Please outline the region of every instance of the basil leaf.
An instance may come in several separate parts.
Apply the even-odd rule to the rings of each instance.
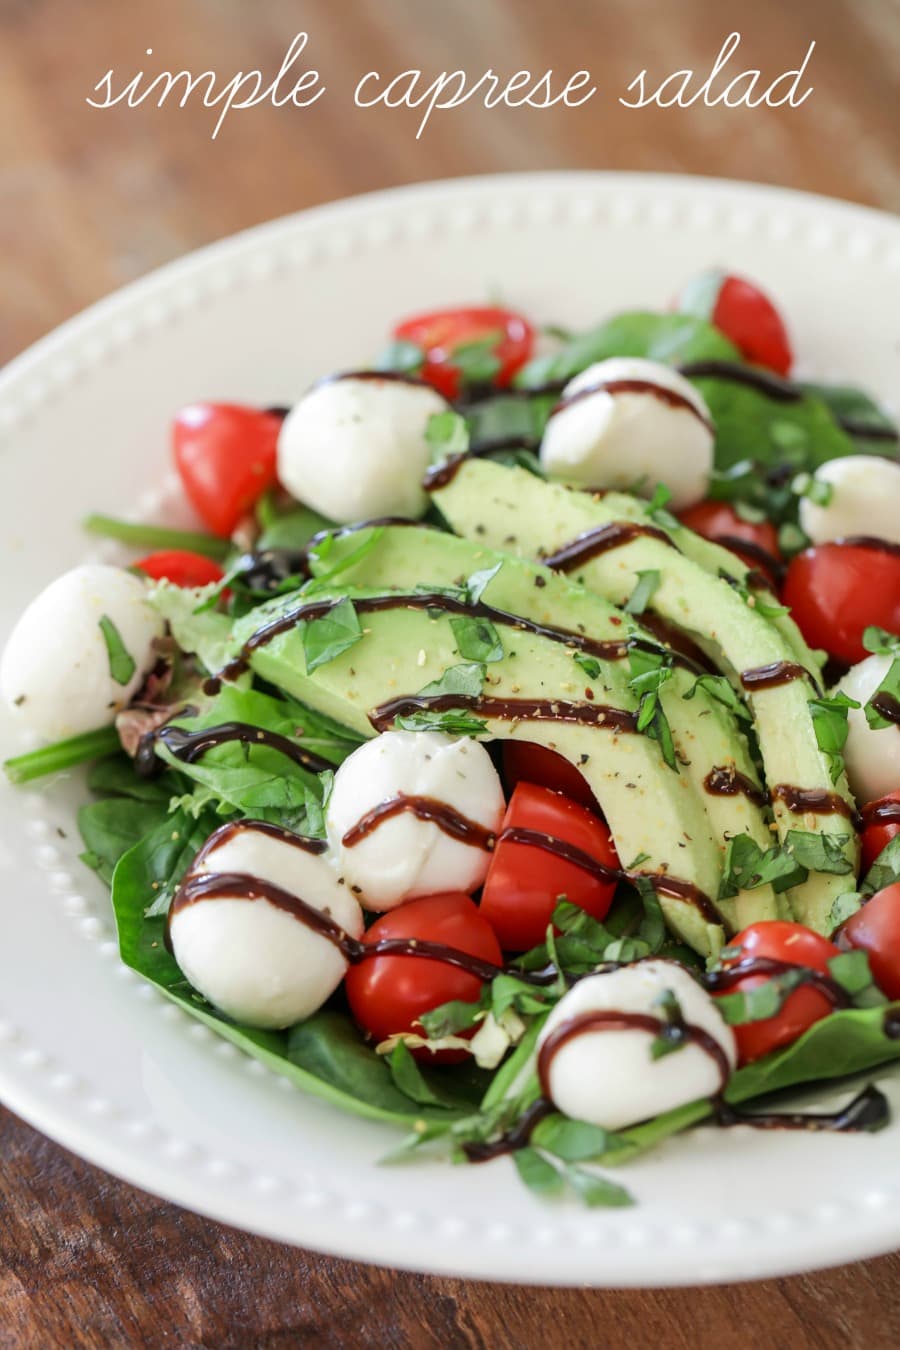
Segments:
[[[833,932],[838,928],[860,909],[864,899],[859,892],[848,892],[837,897],[832,905],[829,915],[830,930]]]
[[[842,952],[828,961],[829,974],[847,993],[854,1001],[874,988],[874,981],[867,952],[861,949]],[[878,1001],[883,1004],[887,1000],[882,996]]]
[[[832,784],[836,784],[842,775],[844,768],[842,753],[849,732],[848,713],[850,708],[859,708],[860,704],[845,694],[840,692],[827,697],[809,699],[809,708],[819,749],[829,757]]]
[[[637,572],[638,581],[631,595],[623,607],[625,612],[634,615],[639,615],[644,612],[652,597],[661,584],[661,574],[656,568]]]
[[[864,630],[862,642],[865,650],[873,654],[894,656],[900,653],[900,636],[891,633],[875,625],[870,625]]]
[[[470,441],[469,431],[465,418],[451,410],[430,415],[426,427],[425,437],[431,452],[431,464],[437,464],[452,456],[468,453]]]
[[[671,730],[660,700],[660,689],[673,675],[673,655],[662,647],[648,650],[642,647],[630,646],[629,651],[629,661],[631,672],[629,687],[640,696],[636,727],[637,731],[658,742],[665,763],[676,772],[679,772]]]
[[[328,663],[355,645],[363,636],[356,610],[351,600],[345,597],[320,618],[303,622],[302,627],[302,640],[306,664],[306,673],[310,674],[319,667]]]
[[[768,1019],[777,1015],[792,992],[800,986],[809,981],[809,973],[801,966],[774,976],[753,988],[738,989],[716,997],[716,1007],[729,1025],[742,1025]]]
[[[680,529],[680,523],[676,517],[666,509],[672,497],[671,490],[664,484],[658,483],[651,498],[645,507],[646,513],[655,523],[666,529]]]
[[[420,1015],[418,1020],[428,1039],[436,1039],[455,1034],[476,1025],[481,1020],[488,1005],[484,994],[481,1000],[475,1002],[455,1000],[442,1004]]]
[[[496,628],[490,621],[480,618],[459,617],[450,620],[450,625],[455,637],[459,655],[467,661],[483,663],[495,662],[503,659],[504,649]]]
[[[900,835],[896,835],[888,843],[876,859],[863,881],[862,891],[865,896],[870,896],[900,880]]]
[[[745,704],[725,676],[705,674],[698,677],[688,691],[684,693],[683,698],[689,700],[694,698],[699,687],[730,711],[737,719],[752,723],[752,717]]]
[[[734,836],[728,841],[718,899],[732,898],[741,890],[749,890],[770,883],[776,892],[781,892],[805,880],[806,872],[799,862],[777,845],[765,851],[747,834]]]
[[[467,603],[474,606],[479,603],[488,584],[499,572],[503,564],[502,560],[490,568],[474,572],[466,581],[464,587],[465,598]]]
[[[425,351],[420,345],[406,339],[394,339],[377,356],[374,366],[375,370],[414,375],[419,374],[424,366],[426,355]]]
[[[525,1147],[516,1150],[513,1154],[513,1159],[520,1178],[529,1189],[542,1196],[558,1194],[562,1191],[564,1184],[563,1175],[545,1158],[535,1148]]]
[[[116,626],[108,616],[104,615],[99,619],[99,626],[107,648],[110,675],[115,682],[123,686],[129,683],[136,671],[136,663],[126,647]]]
[[[414,731],[438,731],[450,736],[477,736],[486,734],[488,729],[486,721],[479,719],[464,712],[451,710],[442,712],[424,711],[398,717],[394,725],[400,729]]]
[[[845,856],[844,850],[852,837],[848,834],[840,834],[816,833],[798,830],[790,830],[783,843],[785,852],[791,855],[800,866],[811,871],[839,875],[849,874],[854,871],[853,863]]]
[[[589,1208],[608,1207],[631,1207],[635,1202],[633,1196],[622,1186],[600,1175],[572,1165],[567,1165],[564,1169],[565,1175],[570,1184],[577,1192],[582,1202]]]
[[[450,666],[437,681],[433,681],[418,691],[416,697],[426,698],[447,695],[459,695],[465,698],[479,697],[483,691],[485,676],[484,666],[475,662]]]
[[[618,1145],[616,1138],[603,1128],[589,1123],[554,1114],[545,1118],[539,1122],[532,1133],[532,1144],[564,1162],[574,1163],[588,1161],[601,1157]]]
[[[893,704],[900,712],[900,658],[895,656],[883,680],[865,705],[865,715],[869,726],[873,729],[884,729],[896,727],[895,720],[882,714],[877,705],[878,699],[889,705]]]
[[[589,679],[594,680],[598,679],[603,671],[600,662],[595,658],[589,656],[582,652],[574,651],[573,657],[577,665],[582,669]]]
[[[399,1091],[413,1102],[420,1105],[458,1109],[461,1104],[459,1099],[441,1089],[439,1075],[430,1081],[426,1078],[406,1044],[401,1039],[394,1047],[388,1059],[392,1081]]]
[[[464,386],[491,384],[502,368],[502,363],[497,353],[497,346],[503,341],[504,333],[498,329],[470,341],[462,343],[452,349],[450,360],[460,373]]]

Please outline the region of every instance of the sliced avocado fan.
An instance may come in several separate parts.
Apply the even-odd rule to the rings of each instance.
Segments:
[[[645,585],[644,607],[701,647],[746,698],[751,709],[780,841],[791,851],[805,845],[804,857],[834,870],[814,870],[788,893],[795,918],[826,935],[836,927],[831,910],[858,866],[858,842],[852,822],[853,804],[844,774],[832,783],[830,756],[819,747],[809,704],[818,692],[818,666],[795,627],[785,615],[777,622],[758,611],[766,597],[749,589],[739,563],[721,549],[712,554],[684,529],[668,533],[630,498],[626,515],[619,507],[621,493],[601,497],[544,481],[525,471],[472,458],[432,496],[441,513],[456,534],[519,556],[542,559],[617,606],[626,605],[644,575],[649,574],[653,585]],[[719,575],[720,553],[727,561],[725,577]],[[821,836],[819,850],[805,848]],[[706,560],[715,562],[716,572],[706,570]]]
[[[633,646],[657,653],[664,651],[657,638],[600,596],[543,567],[436,530],[395,524],[344,531],[332,537],[324,561],[311,556],[312,573],[339,573],[341,586],[412,588],[423,578],[436,587],[461,587],[473,574],[490,574],[479,594],[482,606],[556,630],[570,662],[564,695],[571,699],[587,692],[586,670],[598,670],[605,702],[630,711],[638,710],[639,696],[631,685],[630,651]],[[688,791],[707,818],[701,829],[711,834],[719,852],[720,876],[730,838],[746,833],[764,851],[772,842],[767,813],[759,805],[763,790],[739,721],[697,678],[703,671],[687,662],[674,666],[658,694],[673,737],[677,768],[666,765],[662,777],[663,789],[684,796]],[[786,900],[764,884],[722,900],[712,896],[727,930],[732,933],[755,921],[791,916]],[[611,784],[609,791],[629,792],[621,782]],[[662,758],[661,749],[654,743],[650,753]],[[685,843],[675,839],[672,846],[683,851]]]

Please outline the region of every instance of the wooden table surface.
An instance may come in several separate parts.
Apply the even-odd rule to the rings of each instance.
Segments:
[[[436,177],[504,170],[606,168],[701,173],[778,183],[900,210],[897,97],[900,86],[900,0],[528,0],[142,0],[0,0],[0,359],[6,359],[90,301],[189,249],[264,219],[347,194]],[[403,1275],[300,1252],[240,1234],[144,1195],[75,1159],[0,1109],[0,1345],[381,1346],[839,1346],[894,1347],[900,1344],[900,1258],[894,1256],[820,1275],[711,1290],[644,1292],[545,1291]],[[515,111],[469,107],[437,115],[419,141],[411,112],[353,108],[352,90],[365,71],[484,69],[592,70],[600,93],[581,110]],[[265,107],[232,113],[215,142],[210,139],[214,114],[200,106],[91,109],[84,100],[108,68],[117,71],[117,89],[141,68],[275,72],[294,33],[310,31],[309,61],[321,70],[329,94],[306,111]],[[815,92],[801,108],[626,110],[616,100],[643,66],[659,79],[678,68],[707,71],[731,29],[742,32],[740,68],[759,67],[769,79],[798,64],[812,39],[818,44],[808,71]]]

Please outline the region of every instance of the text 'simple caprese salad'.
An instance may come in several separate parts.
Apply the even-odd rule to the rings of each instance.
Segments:
[[[24,723],[51,744],[6,762],[10,778],[24,782],[87,760],[94,800],[80,811],[86,863],[110,884],[123,960],[197,1017],[273,1068],[348,1110],[407,1127],[402,1153],[426,1145],[472,1163],[510,1152],[525,1183],[546,1194],[570,1185],[589,1205],[629,1204],[628,1192],[603,1171],[692,1123],[870,1131],[887,1122],[887,1098],[870,1082],[836,1114],[780,1114],[753,1102],[785,1087],[864,1073],[900,1057],[900,469],[896,428],[865,393],[792,380],[790,342],[774,305],[750,282],[713,272],[694,281],[669,313],[621,313],[588,332],[537,331],[527,318],[502,308],[455,309],[405,320],[374,367],[327,377],[287,409],[197,403],[174,418],[174,462],[207,535],[91,517],[87,528],[152,552],[127,568],[81,565],[49,586],[21,616],[1,659],[2,694]],[[45,659],[48,628],[67,661]]]

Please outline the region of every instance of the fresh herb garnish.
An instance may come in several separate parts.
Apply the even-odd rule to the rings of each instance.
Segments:
[[[644,613],[650,600],[661,584],[661,574],[656,568],[637,572],[638,581],[631,595],[624,606],[624,611],[632,615],[639,615]]]
[[[671,729],[661,703],[660,690],[673,676],[673,654],[663,647],[630,645],[629,650],[629,662],[631,673],[629,687],[640,697],[636,727],[637,731],[658,742],[665,763],[674,771],[679,772]]]
[[[405,374],[418,375],[424,366],[426,354],[423,348],[416,343],[403,339],[394,339],[379,353],[374,365],[375,370]]]
[[[484,569],[472,573],[464,584],[463,589],[465,602],[473,606],[479,603],[488,584],[499,572],[503,565],[502,560],[490,568]]]
[[[680,529],[680,522],[667,508],[672,496],[671,490],[664,483],[657,483],[652,496],[645,507],[646,514],[658,525],[666,529]]]
[[[496,628],[490,621],[482,618],[457,617],[450,621],[459,654],[465,661],[485,663],[492,663],[503,659],[504,651],[502,643]]]
[[[469,429],[464,417],[450,409],[430,416],[427,423],[425,435],[431,454],[431,464],[438,464],[452,456],[468,453],[470,439]]]
[[[107,648],[110,675],[115,682],[123,686],[129,683],[136,671],[136,662],[126,647],[116,626],[108,616],[104,614],[99,621],[99,626]]]
[[[696,679],[690,689],[683,694],[683,699],[690,700],[696,696],[697,690],[701,689],[731,712],[740,720],[751,722],[752,716],[741,698],[724,675],[703,674]]]
[[[580,651],[574,651],[573,656],[575,663],[582,669],[589,679],[594,680],[598,679],[601,674],[602,668],[600,662],[595,658],[591,657]]]
[[[462,343],[455,347],[450,355],[452,363],[460,373],[464,386],[478,386],[492,383],[502,368],[502,363],[497,353],[498,344],[503,340],[503,333],[498,329],[470,341]]]
[[[741,834],[733,837],[728,841],[719,892],[719,900],[736,896],[740,890],[751,890],[770,883],[776,892],[781,892],[806,880],[805,869],[778,844],[765,851],[748,834]]]
[[[842,753],[849,732],[848,713],[850,708],[859,708],[861,704],[840,692],[830,696],[810,699],[809,706],[819,749],[829,757],[831,782],[836,785],[845,768]]]
[[[729,1025],[737,1026],[769,1019],[777,1015],[790,995],[799,987],[809,981],[811,973],[800,965],[793,969],[782,972],[767,979],[753,988],[739,988],[716,997],[716,1007]]]
[[[784,849],[800,866],[809,871],[840,875],[854,872],[853,864],[845,855],[844,851],[852,836],[848,834],[817,833],[793,829],[787,833],[784,842]]]
[[[322,617],[304,622],[301,631],[307,674],[335,659],[362,639],[363,634],[355,608],[351,600],[345,596]]]

